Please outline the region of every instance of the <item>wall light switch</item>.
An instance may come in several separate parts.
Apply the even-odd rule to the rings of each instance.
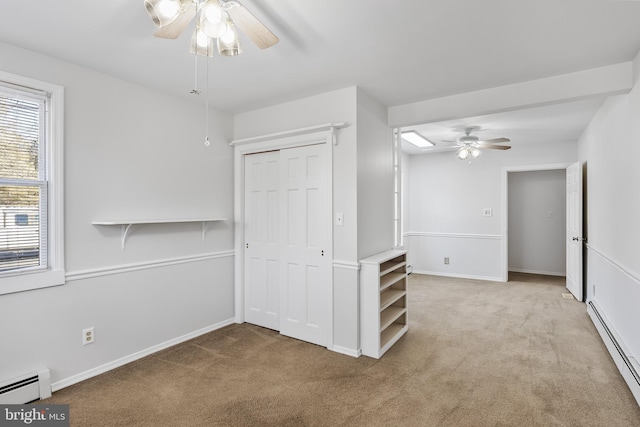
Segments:
[[[341,212],[336,212],[335,217],[335,225],[338,226],[343,226],[343,213]]]
[[[491,217],[492,215],[492,209],[490,208],[484,208],[483,211],[483,216],[487,217]]]

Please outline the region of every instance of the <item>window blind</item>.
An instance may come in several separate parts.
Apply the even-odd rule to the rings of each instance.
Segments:
[[[44,112],[46,107],[46,97],[35,95],[30,92],[12,89],[0,91],[0,273],[22,269],[45,268],[47,264],[46,225],[47,187],[44,146],[45,128]]]

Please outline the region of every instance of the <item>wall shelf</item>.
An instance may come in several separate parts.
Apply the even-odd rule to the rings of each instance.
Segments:
[[[226,221],[228,218],[194,218],[192,219],[162,219],[140,220],[106,220],[92,221],[92,225],[97,226],[121,226],[121,249],[125,250],[126,240],[127,236],[131,227],[135,225],[162,224],[181,223],[195,223],[199,222],[202,223],[202,239],[204,242],[207,227],[207,223],[214,222]]]

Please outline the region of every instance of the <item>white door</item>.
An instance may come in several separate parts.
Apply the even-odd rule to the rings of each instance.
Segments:
[[[583,238],[582,234],[583,222],[582,167],[580,162],[576,162],[568,167],[566,173],[567,192],[566,195],[567,199],[566,216],[567,221],[566,234],[566,287],[574,296],[579,301],[583,301]]]
[[[280,320],[279,251],[280,235],[278,227],[279,202],[279,151],[245,156],[245,250],[244,254],[245,276],[245,320],[250,323],[277,330],[280,330]]]
[[[282,240],[280,253],[281,313],[280,332],[285,335],[324,346],[328,344],[330,266],[329,259],[330,228],[328,194],[328,172],[325,146],[314,145],[284,150],[280,151],[281,203],[280,227]]]

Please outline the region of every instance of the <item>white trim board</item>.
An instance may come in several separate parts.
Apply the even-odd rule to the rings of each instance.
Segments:
[[[104,267],[75,271],[70,272],[66,274],[66,281],[73,281],[124,273],[135,271],[158,268],[180,264],[189,263],[236,256],[234,251],[225,251],[223,252],[218,252],[156,260],[128,264]]]
[[[234,323],[234,319],[232,318],[186,334],[151,347],[142,350],[80,373],[51,384],[51,388],[54,392],[109,371],[157,352],[184,342],[202,335],[230,325]]]

